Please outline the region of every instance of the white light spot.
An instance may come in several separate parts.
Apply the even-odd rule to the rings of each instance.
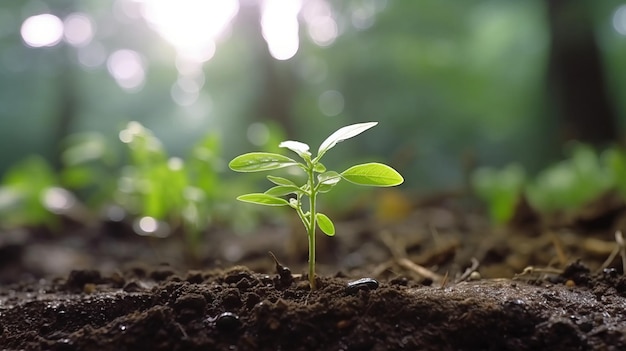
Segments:
[[[158,228],[158,222],[152,217],[142,217],[139,221],[139,227],[143,232],[148,233],[154,233]]]
[[[181,158],[177,157],[172,157],[168,159],[168,163],[167,164],[169,169],[173,171],[178,171],[182,170],[184,166],[184,162]]]
[[[158,221],[152,217],[147,216],[139,219],[134,222],[133,227],[136,233],[143,236],[150,236],[162,238],[169,236],[170,232],[170,228],[167,223]]]
[[[120,141],[124,143],[128,143],[132,142],[134,137],[137,135],[144,133],[144,129],[142,125],[139,123],[135,121],[130,121],[132,122],[129,122],[126,128],[120,131],[119,136]]]
[[[338,29],[337,24],[333,18],[329,16],[319,17],[309,23],[308,27],[309,35],[316,44],[320,46],[329,46],[334,42],[338,35]]]
[[[76,203],[76,199],[73,194],[65,189],[57,187],[51,187],[44,191],[43,195],[42,200],[43,205],[50,211],[57,214],[61,214],[66,212],[73,207]]]
[[[269,128],[265,124],[256,122],[251,124],[250,124],[247,130],[247,138],[253,145],[258,146],[262,146],[266,144],[269,140],[270,134]]]
[[[614,29],[620,34],[622,35],[626,35],[626,5],[620,5],[614,13],[612,21]]]
[[[120,87],[126,90],[133,91],[140,91],[145,79],[145,70],[143,60],[137,52],[125,49],[123,50],[119,50],[110,55],[107,61],[107,67],[109,72],[116,81]]]
[[[265,0],[263,4],[261,22],[263,36],[267,43],[270,54],[277,60],[287,60],[293,57],[297,52],[299,48],[299,26],[297,17],[301,7],[301,1],[295,0]]]
[[[42,14],[40,15],[28,17],[23,23],[21,27],[21,36],[27,45],[33,47],[40,47],[53,46],[57,44],[61,41],[63,34],[63,23],[59,18],[51,14]]]
[[[324,115],[329,116],[335,116],[343,112],[344,106],[344,100],[343,95],[339,92],[334,90],[326,91],[320,95],[318,103],[320,110]]]
[[[70,44],[77,47],[82,47],[88,44],[92,39],[94,35],[94,28],[91,19],[87,15],[80,13],[73,13],[66,18],[64,22],[65,29],[64,38]]]
[[[302,15],[306,22],[312,22],[319,18],[324,17],[328,17],[332,16],[332,9],[329,3],[325,0],[310,0],[304,3],[302,10]]]
[[[205,62],[212,58],[215,52],[215,40],[222,33],[239,10],[239,0],[221,0],[217,1],[197,0],[143,0],[142,15],[149,23],[162,37],[173,45],[179,54],[189,59],[199,62]]]

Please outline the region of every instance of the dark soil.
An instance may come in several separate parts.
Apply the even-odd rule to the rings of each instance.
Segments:
[[[522,205],[514,222],[502,229],[492,229],[482,215],[467,211],[470,207],[442,202],[398,207],[390,214],[375,208],[337,224],[338,236],[319,240],[318,290],[310,291],[306,272],[306,243],[298,227],[267,225],[257,234],[243,238],[225,230],[214,230],[194,261],[175,238],[160,240],[137,237],[122,223],[110,223],[98,228],[67,224],[62,238],[38,231],[5,231],[0,248],[0,350],[436,350],[626,350],[626,283],[619,254],[606,261],[616,250],[615,233],[625,222],[624,206],[604,201],[579,213],[540,218]],[[276,263],[268,253],[270,249],[284,263]]]

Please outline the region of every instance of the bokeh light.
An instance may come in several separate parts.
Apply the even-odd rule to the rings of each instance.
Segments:
[[[115,79],[119,86],[128,91],[137,91],[141,90],[145,79],[145,65],[141,57],[137,52],[131,50],[123,49],[114,52],[110,55],[107,61],[107,67],[110,74]]]
[[[93,38],[95,30],[91,19],[86,14],[80,13],[72,13],[65,19],[64,24],[65,31],[64,36],[65,41],[74,46],[79,47],[87,45]]]
[[[339,92],[334,90],[330,90],[322,93],[319,98],[318,103],[320,111],[325,115],[330,117],[339,115],[344,109],[344,100],[343,95]]]
[[[239,10],[239,2],[235,0],[208,1],[202,0],[181,0],[177,1],[165,0],[143,0],[142,15],[148,22],[161,36],[175,47],[179,55],[198,62],[204,62],[210,60],[215,52],[215,40],[222,33]]]
[[[22,38],[27,45],[33,47],[47,47],[56,45],[61,41],[63,34],[64,26],[62,21],[57,17],[51,14],[42,14],[29,17],[24,21],[21,27],[21,34]]]
[[[263,3],[261,20],[262,32],[264,38],[267,43],[270,54],[277,60],[287,60],[295,56],[299,48],[299,31],[298,16],[301,6],[301,2],[297,0],[265,0]]]
[[[264,123],[256,122],[249,125],[247,129],[247,138],[253,145],[258,146],[262,146],[266,144],[269,140],[270,136],[270,132],[268,127]]]
[[[612,21],[614,29],[620,34],[622,35],[626,35],[626,5],[622,5],[617,8],[613,15]]]

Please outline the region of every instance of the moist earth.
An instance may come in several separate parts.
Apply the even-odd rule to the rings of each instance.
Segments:
[[[306,242],[304,234],[288,226],[267,224],[250,236],[238,236],[226,231],[211,232],[211,241],[197,250],[204,254],[194,257],[176,237],[166,240],[138,237],[123,223],[105,223],[97,229],[67,224],[63,237],[34,230],[3,233],[0,243],[0,350],[446,350],[626,350],[626,281],[616,233],[626,223],[624,206],[602,208],[576,215],[541,218],[521,207],[514,222],[506,228],[494,228],[480,215],[461,207],[438,204],[412,208],[400,219],[375,212],[337,222],[338,235],[333,238],[319,237],[317,290],[310,291],[306,270]]]

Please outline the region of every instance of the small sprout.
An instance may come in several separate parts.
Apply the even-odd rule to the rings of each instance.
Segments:
[[[235,157],[228,165],[232,170],[240,172],[248,172],[269,171],[286,167],[297,166],[307,174],[307,180],[305,184],[299,185],[288,179],[271,175],[266,178],[275,185],[263,193],[254,193],[242,195],[236,199],[245,202],[268,206],[289,206],[295,210],[307,231],[309,247],[309,285],[312,290],[316,289],[315,276],[315,235],[317,227],[328,236],[333,236],[335,232],[335,227],[331,219],[326,215],[317,211],[316,202],[319,194],[328,192],[343,179],[349,182],[359,185],[383,187],[395,186],[403,183],[404,179],[397,171],[387,165],[379,163],[366,163],[353,166],[340,173],[328,170],[320,161],[324,154],[338,143],[358,135],[375,126],[379,122],[370,122],[350,125],[337,130],[322,142],[315,157],[311,154],[309,145],[298,141],[283,141],[278,146],[291,150],[301,158],[301,163],[290,158],[279,154],[259,152],[249,153]],[[308,198],[308,212],[303,209],[304,198]],[[282,197],[292,195],[288,200]]]

